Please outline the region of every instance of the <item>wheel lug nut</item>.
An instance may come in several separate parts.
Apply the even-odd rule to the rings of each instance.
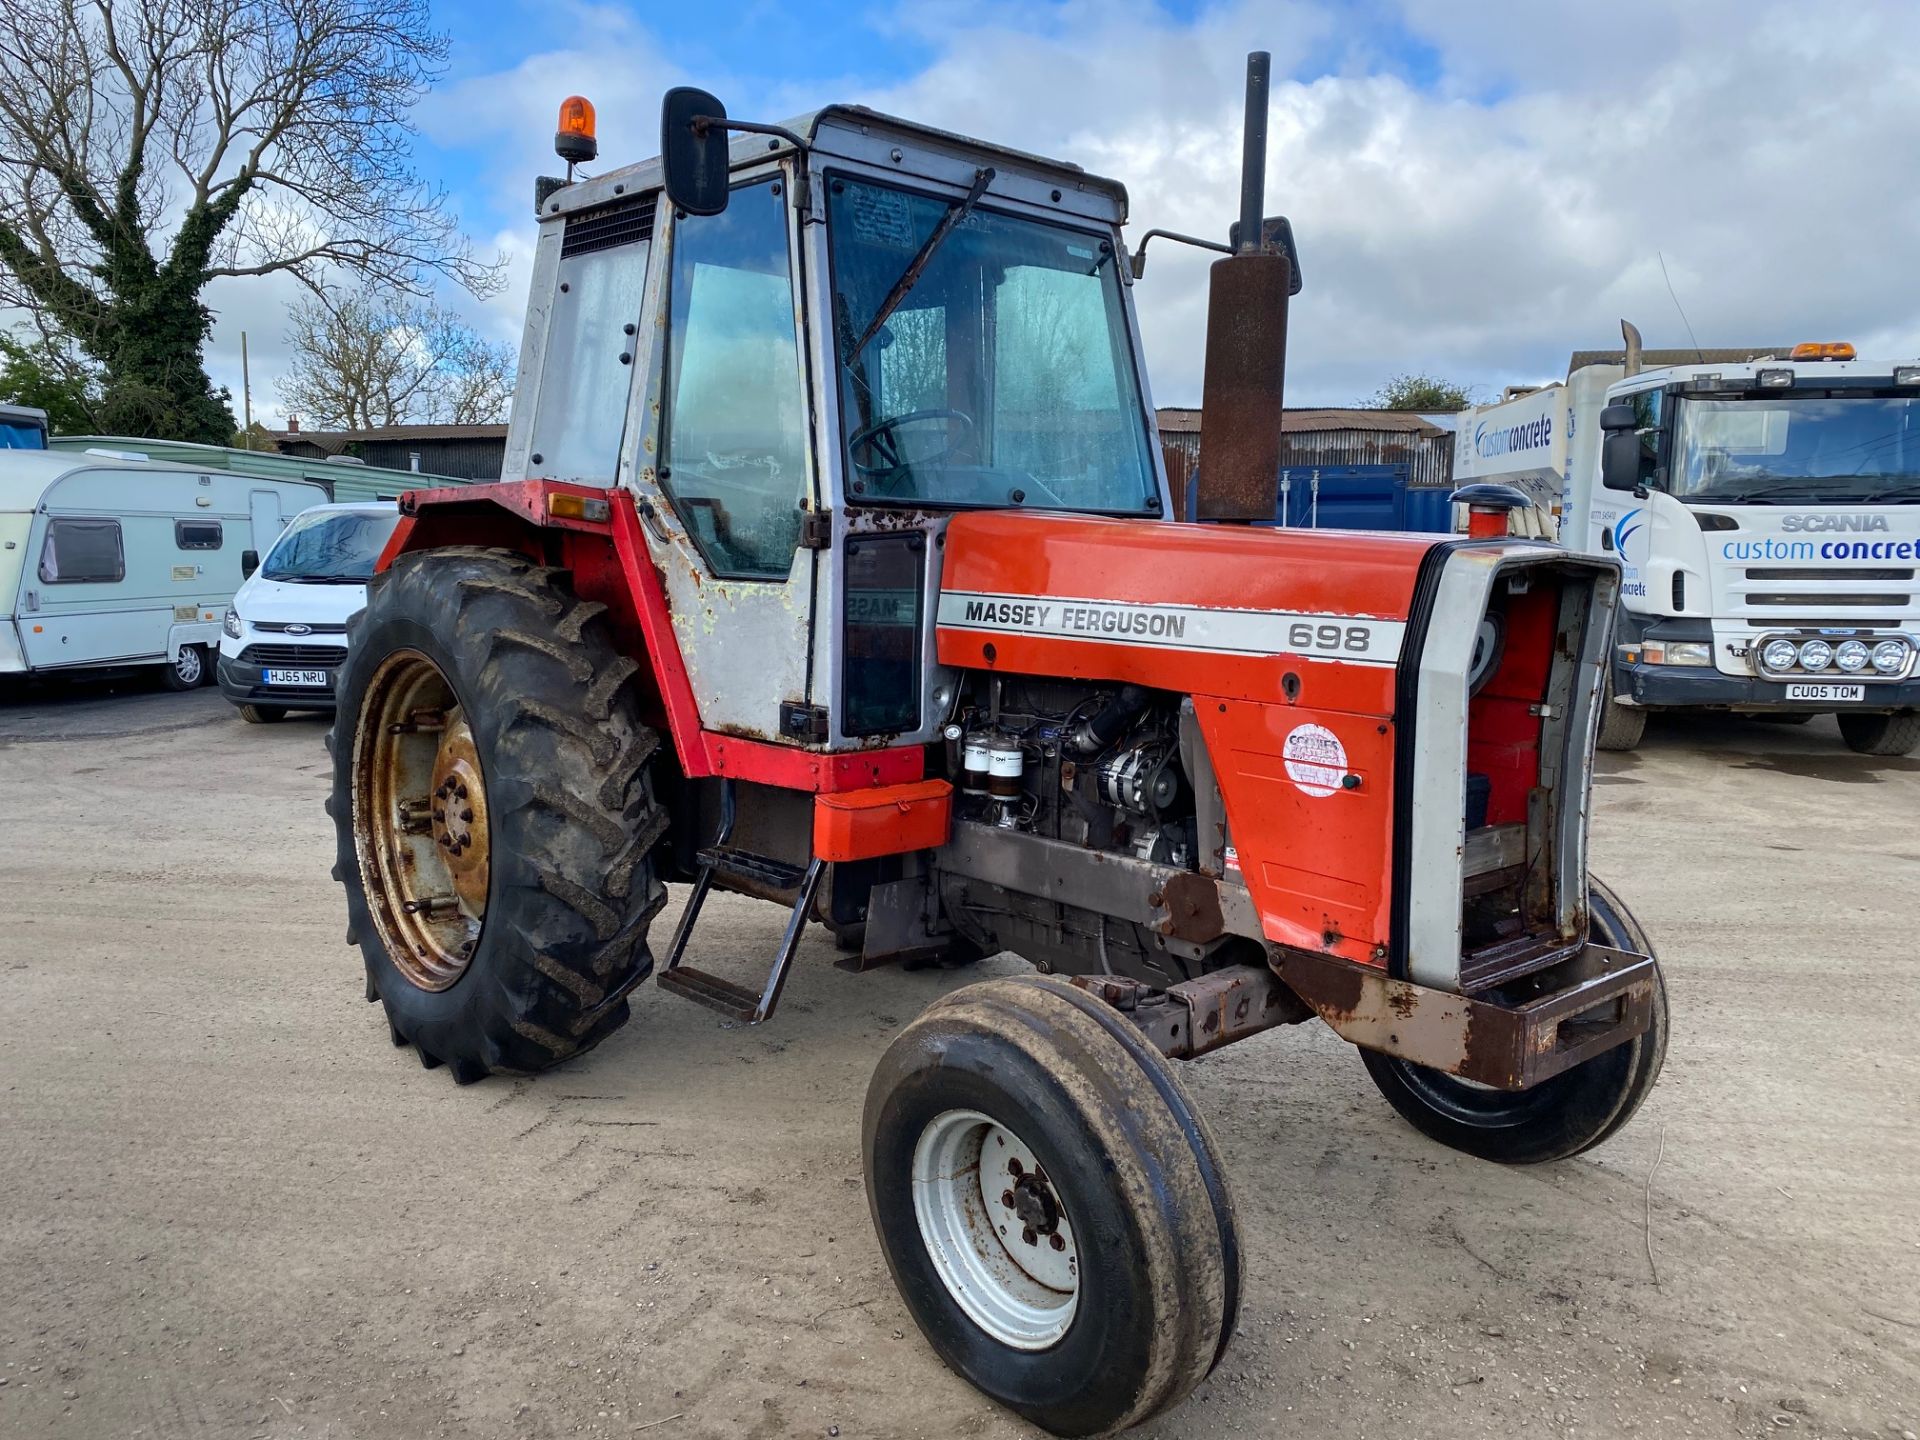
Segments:
[[[1007,1164],[1008,1172],[1018,1178],[1023,1172],[1023,1167],[1020,1161],[1016,1158],[1010,1158]]]
[[[1010,1209],[1014,1207],[1015,1202],[1013,1194],[1010,1190],[1002,1192],[1001,1201],[1002,1205]]]
[[[463,809],[460,813],[459,819],[463,822],[471,822],[474,818],[474,812],[470,809]]]
[[[459,784],[455,786],[454,795],[459,799],[464,800],[468,798],[468,792],[467,787],[463,784]]]
[[[1049,1243],[1052,1249],[1057,1252],[1065,1250],[1065,1240],[1063,1236],[1057,1232],[1049,1237]]]
[[[1022,1239],[1027,1245],[1031,1246],[1037,1244],[1037,1232],[1030,1228],[1024,1228],[1022,1234]]]

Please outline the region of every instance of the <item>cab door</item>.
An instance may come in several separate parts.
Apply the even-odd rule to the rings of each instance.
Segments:
[[[649,279],[649,314],[658,318],[635,489],[704,728],[762,739],[810,740],[825,735],[812,691],[812,635],[819,552],[803,545],[808,514],[818,507],[797,297],[799,254],[786,172],[775,168],[736,182],[727,209],[715,216],[674,215],[664,227],[663,259]]]

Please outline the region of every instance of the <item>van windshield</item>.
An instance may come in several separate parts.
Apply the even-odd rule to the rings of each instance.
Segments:
[[[372,576],[376,561],[399,520],[397,510],[389,512],[312,512],[296,517],[269,552],[260,573],[268,580],[298,583],[365,583]]]

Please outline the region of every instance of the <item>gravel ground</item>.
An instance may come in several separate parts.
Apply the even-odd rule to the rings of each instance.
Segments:
[[[365,1005],[329,863],[321,721],[246,727],[217,695],[73,691],[0,702],[0,1130],[7,1160],[0,1216],[0,1435],[89,1437],[778,1436],[1024,1436],[1034,1433],[947,1374],[896,1301],[864,1213],[856,1122],[869,1069],[892,1033],[959,976],[890,970],[850,977],[815,931],[775,1023],[754,1032],[647,989],[627,1030],[558,1074],[460,1089],[389,1043],[379,1009]],[[1920,1425],[1920,980],[1911,938],[1920,762],[1852,757],[1825,720],[1798,729],[1725,720],[1656,726],[1639,755],[1604,758],[1594,826],[1595,867],[1626,895],[1663,951],[1676,1026],[1663,1082],[1633,1125],[1587,1158],[1508,1171],[1438,1150],[1396,1120],[1349,1051],[1316,1027],[1262,1036],[1189,1068],[1227,1156],[1249,1259],[1241,1329],[1221,1371],[1182,1408],[1138,1433],[1157,1436],[1905,1436]],[[702,964],[746,975],[773,947],[781,918],[772,907],[721,896],[697,944]]]

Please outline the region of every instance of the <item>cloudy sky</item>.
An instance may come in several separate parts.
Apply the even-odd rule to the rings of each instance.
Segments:
[[[531,248],[532,177],[557,167],[549,149],[558,99],[583,92],[597,103],[603,166],[644,158],[656,150],[659,91],[681,81],[714,89],[740,118],[778,119],[832,101],[852,101],[1073,161],[1128,185],[1136,233],[1153,225],[1222,237],[1235,211],[1244,54],[1263,47],[1275,57],[1267,210],[1292,217],[1307,287],[1293,305],[1289,403],[1354,404],[1396,372],[1436,373],[1494,396],[1504,384],[1562,376],[1570,350],[1615,344],[1622,315],[1639,323],[1650,345],[1688,344],[1681,308],[1702,346],[1849,338],[1867,351],[1920,354],[1920,8],[1909,4],[1617,3],[1606,6],[1389,0],[1199,4],[1189,0],[818,0],[805,4],[576,3],[572,0],[443,0],[434,14],[453,39],[452,71],[419,112],[421,173],[446,185],[470,235],[511,262],[507,293],[467,312],[490,334],[517,343]],[[1198,403],[1206,257],[1155,244],[1148,276],[1136,289],[1158,404]],[[209,368],[239,396],[239,330],[250,332],[256,416],[280,419],[274,388],[289,294],[272,282],[229,282],[209,296],[220,315]]]

